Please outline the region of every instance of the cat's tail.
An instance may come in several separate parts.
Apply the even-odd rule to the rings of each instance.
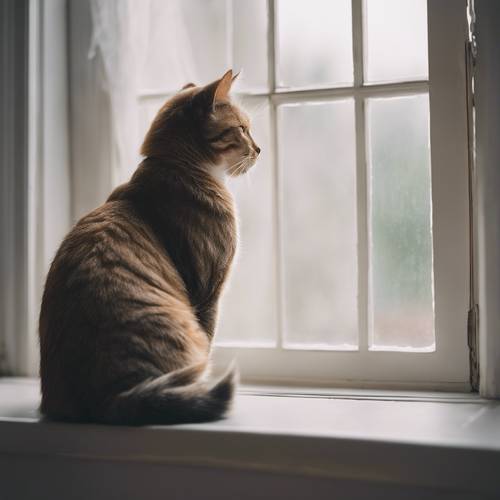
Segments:
[[[236,366],[233,362],[225,375],[211,385],[200,379],[203,375],[206,365],[202,364],[195,365],[168,373],[155,379],[143,382],[128,390],[115,396],[106,408],[102,420],[107,423],[122,425],[152,425],[203,422],[216,420],[224,417],[230,407],[236,386],[237,374]]]

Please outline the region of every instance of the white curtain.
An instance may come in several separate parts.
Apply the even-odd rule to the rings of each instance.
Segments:
[[[99,50],[102,57],[104,69],[101,83],[109,94],[111,111],[111,133],[112,183],[115,185],[125,180],[140,160],[139,154],[141,131],[140,110],[140,99],[149,94],[167,95],[179,89],[187,82],[198,81],[189,37],[181,6],[182,0],[90,0],[93,31],[89,57],[93,58]]]

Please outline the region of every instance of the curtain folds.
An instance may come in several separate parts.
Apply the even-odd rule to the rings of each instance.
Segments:
[[[99,51],[102,58],[103,68],[100,77],[100,83],[109,95],[110,102],[111,152],[112,169],[110,182],[114,185],[125,180],[140,160],[139,152],[141,136],[143,132],[140,119],[140,101],[156,94],[160,95],[172,93],[180,89],[187,81],[197,81],[190,42],[180,0],[90,0],[92,27],[91,45],[89,49],[89,59],[93,59]]]

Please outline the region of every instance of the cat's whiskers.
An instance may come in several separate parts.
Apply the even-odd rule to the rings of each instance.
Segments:
[[[236,170],[241,162],[241,160],[228,167],[227,172],[228,174],[232,176],[234,174],[235,168]]]
[[[245,157],[241,159],[237,162],[229,167],[228,168],[227,170],[230,176],[236,176],[240,174],[242,170],[241,170],[245,163],[247,159],[246,155]]]
[[[245,172],[246,167],[247,169],[249,157],[247,156],[245,156],[240,162],[237,169],[235,173],[237,176]]]
[[[245,176],[246,178],[247,185],[250,189],[252,186],[252,177],[254,174],[254,169],[249,169],[246,174]]]

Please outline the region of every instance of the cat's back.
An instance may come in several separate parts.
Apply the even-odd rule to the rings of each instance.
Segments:
[[[165,272],[170,266],[154,234],[129,201],[121,199],[109,201],[83,217],[71,230],[63,241],[54,259],[48,274],[42,304],[40,322],[40,333],[42,337],[48,326],[47,322],[60,311],[61,315],[71,309],[72,321],[78,316],[86,315],[85,320],[90,324],[106,320],[100,317],[100,313],[108,315],[110,307],[116,304],[121,294],[129,295],[135,283],[147,283],[161,288],[165,286]],[[176,281],[175,275],[169,281]],[[61,325],[61,317],[56,320]]]
[[[106,266],[106,260],[123,252],[123,246],[130,242],[134,236],[136,242],[140,233],[137,229],[139,225],[137,218],[126,202],[121,200],[106,203],[81,218],[65,237],[58,250],[48,273],[45,292],[50,293],[59,290],[79,289],[77,283],[82,277],[92,278],[101,267]]]
[[[66,236],[55,257],[48,274],[42,301],[39,326],[41,354],[42,410],[45,414],[67,418],[81,417],[85,394],[77,388],[89,385],[97,393],[95,386],[105,382],[101,374],[94,384],[90,382],[96,375],[106,369],[98,364],[109,365],[108,356],[125,355],[126,345],[134,341],[134,333],[150,327],[143,318],[145,309],[152,307],[161,310],[165,297],[182,296],[182,289],[176,276],[147,225],[129,202],[120,199],[109,201],[82,218]],[[113,368],[116,375],[119,369]]]

